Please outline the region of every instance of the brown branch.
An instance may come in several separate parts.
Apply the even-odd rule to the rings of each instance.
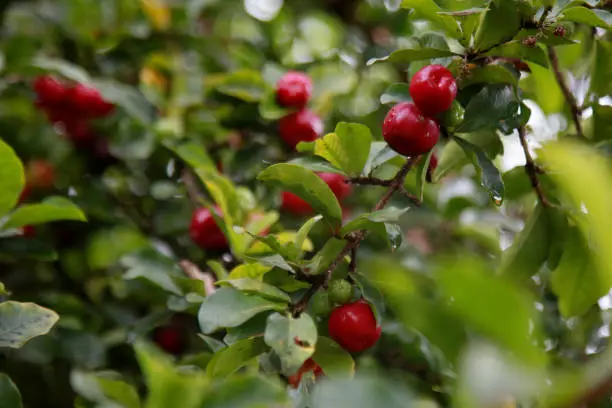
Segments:
[[[581,115],[582,111],[578,104],[576,99],[570,90],[560,69],[558,58],[556,52],[552,46],[548,46],[548,54],[556,80],[566,100],[570,107],[571,116],[575,126],[577,134],[580,138],[584,138],[584,135],[581,122]]]
[[[347,234],[345,238],[348,242],[330,264],[326,270],[309,289],[298,302],[291,306],[291,310],[294,316],[298,316],[303,312],[311,298],[320,288],[326,288],[333,272],[344,259],[347,255],[356,251],[360,244],[367,234],[367,230],[362,230],[364,229]],[[401,189],[407,175],[420,158],[420,156],[408,159],[392,180],[391,179],[387,190],[373,209],[372,212],[378,211],[384,208],[389,202],[394,193]]]
[[[552,207],[552,205],[547,199],[544,194],[537,174],[542,172],[542,169],[536,165],[530,152],[526,137],[526,131],[524,125],[519,128],[519,137],[521,145],[523,149],[526,161],[525,170],[530,180],[532,186],[537,195],[540,202],[546,207]]]
[[[346,179],[345,182],[350,184],[365,185],[378,186],[389,187],[393,181],[393,179],[387,180],[377,178],[373,177],[356,177],[354,178]]]
[[[350,262],[349,267],[348,269],[349,273],[355,273],[357,268],[357,247],[351,249],[350,254]]]
[[[211,295],[216,292],[215,284],[215,280],[211,274],[202,272],[199,267],[189,260],[183,259],[178,263],[181,268],[184,272],[189,278],[202,281],[204,284],[205,291],[207,296]]]
[[[422,205],[422,201],[415,195],[409,192],[402,186],[399,190],[400,195],[401,194],[410,200],[417,206],[418,206]]]
[[[201,206],[200,192],[199,190],[197,181],[194,175],[188,168],[183,169],[181,174],[181,178],[184,184],[189,198],[193,206],[197,208]]]

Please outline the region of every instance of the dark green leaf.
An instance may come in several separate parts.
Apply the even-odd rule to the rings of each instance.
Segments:
[[[216,86],[216,90],[220,93],[248,102],[260,102],[265,96],[267,87],[265,82],[258,71],[240,70],[232,73],[223,78]]]
[[[121,264],[128,269],[122,277],[127,280],[138,279],[146,279],[166,291],[179,296],[184,295],[181,289],[173,279],[184,276],[184,274],[178,267],[173,259],[164,256],[152,249],[149,248],[135,253],[128,254],[121,259]]]
[[[15,206],[25,184],[24,169],[22,164],[12,148],[0,138],[0,217],[5,215],[11,209]]]
[[[519,111],[520,104],[515,92],[511,86],[499,85],[490,85],[485,87],[477,94],[471,98],[465,109],[464,120],[462,124],[458,127],[457,132],[462,133],[467,133],[482,129],[490,129],[498,127],[500,122],[507,121],[516,116]]]
[[[479,174],[482,186],[488,191],[491,198],[497,206],[501,205],[505,193],[503,181],[499,171],[484,151],[477,146],[458,137],[454,137],[459,145],[463,148],[467,155],[471,157],[476,167]]]
[[[269,167],[259,174],[258,179],[280,187],[300,197],[310,204],[316,212],[321,214],[334,225],[340,223],[342,219],[342,211],[337,199],[327,184],[318,176],[311,171],[294,164],[281,163]]]
[[[408,208],[401,209],[394,207],[386,207],[388,208],[371,213],[365,213],[360,215],[348,223],[341,229],[340,234],[343,236],[351,232],[363,229],[378,231],[376,224],[391,222],[398,222],[401,216],[405,214],[410,209]]]
[[[226,344],[230,345],[244,339],[255,337],[263,337],[268,317],[272,312],[268,313],[261,313],[253,317],[243,324],[234,328],[229,328],[226,335],[223,340]]]
[[[317,329],[315,324],[311,317],[306,313],[302,313],[299,317],[286,316],[276,313],[269,316],[267,322],[264,337],[265,343],[272,348],[281,360],[284,372],[291,373],[296,371],[314,352],[317,341]]]
[[[383,104],[392,104],[404,102],[411,102],[412,99],[409,93],[409,88],[408,84],[404,83],[393,83],[388,87],[380,97],[380,102]]]
[[[548,59],[545,52],[539,46],[531,47],[525,45],[520,41],[513,40],[497,47],[486,53],[487,56],[517,58],[526,61],[533,62],[544,67],[548,67]]]
[[[239,279],[233,279],[218,281],[217,284],[226,286],[229,285],[240,291],[251,294],[255,294],[263,298],[278,302],[284,302],[288,303],[292,300],[286,293],[275,287],[267,284],[259,280],[248,278],[241,278]]]
[[[510,40],[518,33],[521,27],[521,17],[514,1],[508,0],[500,2],[489,2],[488,8],[487,12],[483,15],[478,29],[475,35],[474,48],[479,51],[487,50],[497,45]]]
[[[351,275],[352,277],[359,288],[364,299],[369,302],[379,325],[382,323],[382,318],[385,312],[385,305],[382,293],[376,286],[372,285],[368,279],[365,276],[355,273]]]
[[[4,229],[17,228],[27,225],[34,225],[56,221],[66,220],[81,221],[87,221],[86,217],[82,210],[68,199],[59,196],[46,198],[41,204],[28,204],[20,206],[13,212],[11,213],[3,227]]]
[[[218,329],[239,326],[257,314],[269,310],[283,310],[287,306],[282,304],[270,301],[257,296],[249,295],[232,288],[226,287],[222,287],[216,291],[213,295],[206,297],[201,306],[198,313],[198,319],[201,331],[204,333],[211,333],[217,331]]]
[[[313,256],[306,264],[303,270],[312,275],[317,275],[323,273],[328,268],[331,263],[344,248],[347,243],[345,240],[335,238],[331,237],[325,244],[322,249]]]
[[[350,378],[354,375],[355,369],[355,362],[350,354],[330,338],[320,336],[317,341],[316,348],[312,358],[321,368],[326,376],[333,380],[334,379]]]
[[[595,27],[610,28],[612,25],[612,13],[601,9],[590,9],[583,7],[571,7],[563,11],[563,18],[566,20],[584,24]]]
[[[212,378],[226,378],[240,368],[246,365],[254,358],[265,352],[268,348],[261,337],[240,340],[226,348],[217,351],[212,359],[209,363],[206,370],[208,376]]]
[[[22,408],[23,406],[20,392],[8,375],[4,373],[0,373],[0,401],[2,401],[2,408]]]
[[[0,259],[6,262],[16,262],[23,261],[27,259],[33,259],[43,261],[53,261],[58,258],[58,254],[50,244],[40,239],[19,237],[16,236],[0,239]]]
[[[518,77],[503,65],[487,65],[483,67],[478,67],[470,71],[469,75],[460,82],[461,89],[474,84],[505,84],[518,85]]]
[[[429,169],[433,153],[433,151],[428,152],[423,159],[421,159],[414,170],[416,174],[416,179],[417,187],[416,185],[417,192],[417,196],[422,202],[426,183],[427,175]]]
[[[444,38],[437,34],[430,33],[421,37],[413,38],[410,47],[398,50],[385,57],[372,59],[367,62],[368,66],[378,62],[390,61],[396,63],[407,64],[415,61],[426,60],[435,58],[448,57],[455,55],[449,48]]]
[[[23,303],[12,301],[7,301],[0,304],[0,347],[20,348],[27,342],[35,337],[47,334],[59,319],[58,314],[51,310],[32,303]]]

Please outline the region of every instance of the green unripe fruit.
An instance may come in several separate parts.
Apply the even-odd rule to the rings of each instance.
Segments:
[[[332,308],[329,300],[328,293],[320,291],[313,296],[312,301],[312,310],[316,315],[325,316],[330,315]]]
[[[452,104],[450,109],[442,114],[442,123],[446,126],[450,128],[455,128],[463,122],[465,110],[459,102],[455,100]]]
[[[328,293],[330,302],[337,304],[344,304],[350,301],[352,297],[353,293],[353,287],[348,281],[341,279],[338,280],[332,280],[329,284],[328,289]]]

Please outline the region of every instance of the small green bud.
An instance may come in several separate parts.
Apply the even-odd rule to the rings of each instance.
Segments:
[[[352,297],[353,293],[353,288],[351,284],[347,281],[343,279],[339,279],[337,280],[332,280],[329,284],[328,291],[329,299],[332,303],[339,304],[344,304],[350,301]]]
[[[326,316],[330,314],[332,309],[327,292],[319,291],[312,297],[312,311],[317,315],[322,316]]]

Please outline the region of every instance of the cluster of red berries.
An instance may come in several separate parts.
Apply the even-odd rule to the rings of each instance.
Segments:
[[[91,120],[106,117],[114,111],[114,105],[104,100],[98,89],[79,83],[72,85],[62,82],[51,76],[45,75],[37,78],[32,85],[37,95],[36,106],[44,112],[51,123],[62,127],[64,133],[75,146],[100,148],[98,139],[91,125]]]
[[[313,84],[309,76],[301,72],[289,71],[278,81],[276,89],[276,99],[278,104],[284,107],[297,109],[297,111],[290,113],[279,120],[279,131],[281,137],[287,145],[294,149],[301,142],[312,142],[321,136],[324,130],[324,124],[320,117],[313,112],[306,108],[306,106],[312,94]]]
[[[409,87],[409,91],[414,103],[405,102],[395,105],[388,113],[383,123],[382,132],[385,140],[391,148],[402,155],[414,157],[429,152],[435,145],[439,139],[440,129],[438,124],[434,118],[439,114],[450,109],[457,94],[457,84],[451,72],[441,65],[429,65],[418,71],[411,80]]]
[[[293,193],[287,192],[283,192],[281,197],[282,201],[281,205],[281,209],[289,213],[300,216],[308,215],[312,213],[313,211],[312,207],[305,201]],[[350,195],[352,188],[350,185],[345,182],[345,178],[341,175],[334,173],[316,173],[329,187],[339,201],[341,201]]]

